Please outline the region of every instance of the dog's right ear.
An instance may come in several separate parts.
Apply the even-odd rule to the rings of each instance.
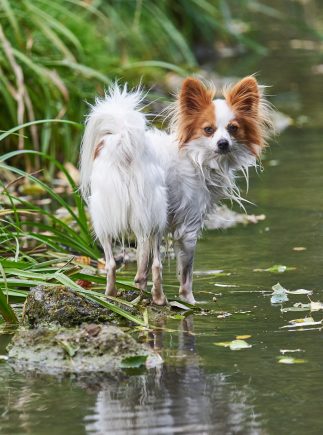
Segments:
[[[189,77],[184,80],[179,96],[180,110],[183,115],[194,115],[202,111],[206,107],[211,104],[214,96],[214,91],[207,89],[205,85],[201,81],[193,77]]]

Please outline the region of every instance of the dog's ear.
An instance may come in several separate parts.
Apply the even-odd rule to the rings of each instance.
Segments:
[[[260,99],[260,94],[258,84],[256,79],[252,76],[247,76],[240,81],[229,90],[226,95],[227,100],[229,104],[230,104],[234,111],[246,114],[250,116],[257,116],[258,112],[259,105]]]
[[[179,98],[180,108],[182,115],[193,115],[201,111],[207,106],[212,103],[213,96],[214,94],[213,90],[207,89],[205,85],[201,81],[197,79],[192,77],[188,77],[183,83],[180,93]]]

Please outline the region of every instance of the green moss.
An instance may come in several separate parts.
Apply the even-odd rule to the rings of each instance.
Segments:
[[[23,312],[23,323],[33,328],[43,324],[55,323],[61,326],[70,327],[86,323],[95,323],[116,322],[116,315],[107,309],[102,307],[96,303],[91,301],[69,289],[63,286],[52,287],[38,286],[31,290],[25,302]]]

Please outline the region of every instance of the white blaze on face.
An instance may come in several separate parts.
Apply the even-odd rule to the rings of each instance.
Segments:
[[[230,136],[226,128],[230,121],[232,121],[235,117],[233,112],[230,108],[227,103],[224,99],[217,99],[213,101],[215,107],[216,125],[217,129],[213,137],[216,143],[222,139],[228,140],[231,146],[232,143]]]

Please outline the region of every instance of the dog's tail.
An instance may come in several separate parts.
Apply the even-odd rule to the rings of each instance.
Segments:
[[[125,161],[130,162],[141,155],[141,150],[144,146],[144,135],[146,124],[145,115],[139,111],[138,107],[143,98],[141,88],[128,92],[126,84],[123,88],[114,83],[106,92],[104,98],[97,98],[94,105],[91,106],[91,110],[87,117],[85,130],[81,146],[80,163],[80,189],[83,197],[86,201],[90,194],[90,185],[93,162],[106,142],[112,160]]]

